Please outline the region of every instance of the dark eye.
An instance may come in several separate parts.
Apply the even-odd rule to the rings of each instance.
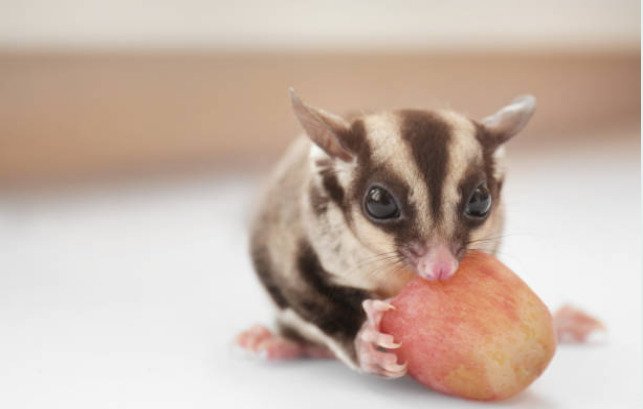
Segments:
[[[464,209],[464,214],[468,217],[475,219],[481,219],[486,217],[491,207],[491,197],[485,182],[476,187],[476,189],[472,192]]]
[[[399,217],[400,213],[399,208],[392,194],[383,188],[378,186],[373,186],[368,191],[365,198],[365,208],[369,216],[375,219],[382,220],[395,218]]]

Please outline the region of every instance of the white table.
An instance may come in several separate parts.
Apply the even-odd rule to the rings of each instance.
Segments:
[[[578,149],[555,156],[543,154],[514,159],[506,186],[508,210],[507,236],[500,256],[553,308],[568,300],[602,317],[610,328],[608,340],[585,346],[561,346],[552,364],[528,391],[507,402],[483,406],[429,392],[408,379],[390,381],[357,375],[334,361],[304,361],[271,365],[234,353],[230,342],[236,332],[255,322],[270,322],[268,305],[253,276],[246,252],[245,224],[256,182],[251,176],[202,176],[163,182],[134,183],[64,191],[34,192],[2,196],[0,209],[0,407],[7,408],[288,408],[457,408],[473,407],[578,408],[637,408],[641,406],[641,332],[640,174],[638,149],[609,147],[593,150]]]

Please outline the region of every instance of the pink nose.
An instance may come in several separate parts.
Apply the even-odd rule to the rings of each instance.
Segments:
[[[426,253],[417,259],[417,270],[419,275],[425,279],[432,281],[435,280],[446,280],[455,274],[458,266],[458,262],[449,249],[444,245],[437,245],[431,247]]]

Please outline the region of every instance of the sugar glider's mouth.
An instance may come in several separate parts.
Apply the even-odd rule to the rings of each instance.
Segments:
[[[401,252],[418,275],[429,281],[446,280],[453,276],[458,268],[459,262],[458,258],[454,254],[458,254],[444,244],[436,244],[429,246],[415,245],[405,248]]]

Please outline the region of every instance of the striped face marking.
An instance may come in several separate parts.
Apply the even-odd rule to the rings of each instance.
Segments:
[[[328,168],[319,170],[327,195],[341,210],[355,236],[375,253],[382,254],[397,251],[402,257],[415,262],[434,247],[447,249],[442,253],[460,257],[477,231],[492,232],[496,228],[484,228],[485,224],[498,218],[491,217],[498,199],[500,185],[492,152],[484,147],[484,129],[474,122],[456,113],[445,111],[404,110],[362,117],[353,122],[349,133],[345,137],[344,144],[355,156],[354,163],[339,165],[348,168],[338,172],[331,161],[327,161]],[[475,191],[481,184],[488,190],[491,203],[490,216],[474,219],[465,216],[465,210]],[[393,198],[400,212],[393,217],[379,218],[374,213],[374,199],[383,196]],[[381,212],[389,208],[380,206]]]
[[[535,109],[535,98],[523,95],[479,123],[451,111],[404,110],[360,116],[351,123],[344,119],[307,105],[297,98],[293,98],[293,106],[303,127],[316,146],[311,151],[314,175],[309,194],[310,203],[317,218],[323,221],[322,233],[334,227],[338,238],[344,225],[360,243],[377,257],[398,254],[397,259],[409,262],[419,274],[428,279],[446,279],[455,272],[459,260],[469,248],[492,252],[497,248],[503,219],[499,197],[504,175],[500,162],[504,143],[524,127]]]
[[[475,122],[451,111],[431,111],[409,110],[362,116],[351,123],[342,118],[308,106],[291,91],[292,106],[302,126],[318,148],[317,152],[330,158],[329,166],[316,169],[322,179],[312,189],[326,189],[325,195],[311,193],[311,203],[318,217],[330,208],[325,205],[332,200],[356,238],[373,251],[381,255],[392,249],[404,255],[416,265],[431,265],[434,271],[426,278],[448,278],[455,270],[457,260],[474,240],[481,250],[493,251],[497,246],[497,234],[502,226],[499,197],[503,174],[497,162],[502,153],[502,145],[525,127],[535,110],[536,100],[532,95],[522,95],[492,115]],[[321,163],[320,158],[311,153],[311,158],[317,164]]]

